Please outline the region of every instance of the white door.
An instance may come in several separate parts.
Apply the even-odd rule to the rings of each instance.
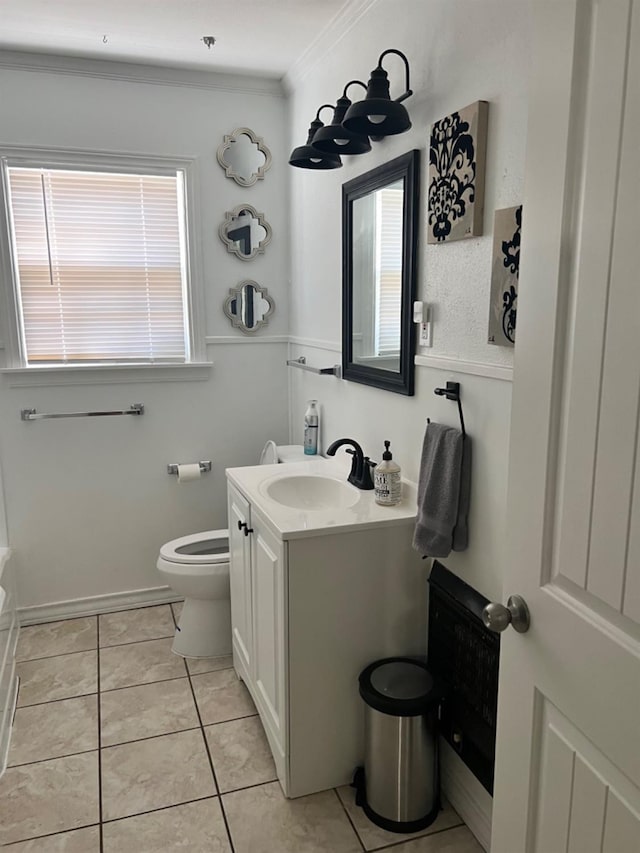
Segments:
[[[492,853],[638,853],[640,844],[640,407],[640,0],[534,0],[535,24],[511,438],[508,527],[510,546],[503,595],[521,594],[529,606],[532,624],[527,634],[507,628],[502,641]]]

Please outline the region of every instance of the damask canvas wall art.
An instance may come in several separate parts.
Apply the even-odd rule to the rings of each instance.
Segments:
[[[494,223],[489,328],[488,340],[491,344],[513,346],[515,342],[522,215],[522,205],[495,211]]]
[[[431,130],[430,145],[428,208],[428,243],[432,244],[448,242],[482,235],[485,174],[486,145],[488,114],[488,101],[478,101],[434,123]]]

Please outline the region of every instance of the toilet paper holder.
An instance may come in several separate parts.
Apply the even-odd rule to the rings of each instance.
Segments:
[[[201,473],[210,472],[212,468],[212,464],[210,460],[206,460],[198,462]],[[172,463],[167,465],[167,473],[171,475],[178,475],[178,463]]]

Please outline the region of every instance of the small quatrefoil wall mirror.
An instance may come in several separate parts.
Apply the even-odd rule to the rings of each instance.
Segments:
[[[268,294],[267,288],[260,287],[255,281],[245,280],[236,287],[229,289],[229,295],[225,301],[223,309],[233,326],[248,334],[254,333],[259,328],[268,323],[268,318],[274,311],[275,307],[273,299]]]
[[[224,140],[217,150],[217,158],[227,176],[243,187],[253,186],[258,180],[264,179],[265,173],[270,167],[272,160],[271,153],[265,144],[262,138],[254,134],[249,128],[244,127],[235,129],[232,134],[224,136]]]
[[[219,235],[230,253],[236,254],[241,260],[251,260],[258,254],[264,252],[266,245],[270,242],[272,234],[271,226],[265,221],[264,214],[257,212],[251,205],[243,204],[225,213],[225,221],[219,226]]]

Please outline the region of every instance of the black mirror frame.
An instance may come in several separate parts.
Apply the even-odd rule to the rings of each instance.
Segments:
[[[419,181],[420,151],[415,149],[344,184],[342,188],[342,249],[343,271],[342,356],[343,378],[352,381],[409,396],[414,395],[414,376],[415,336],[413,326],[412,307],[415,296],[417,272],[417,248],[419,205]],[[353,349],[352,330],[353,320],[352,207],[355,200],[400,179],[404,185],[403,214],[403,270],[402,281],[400,371],[396,373],[353,362]]]

